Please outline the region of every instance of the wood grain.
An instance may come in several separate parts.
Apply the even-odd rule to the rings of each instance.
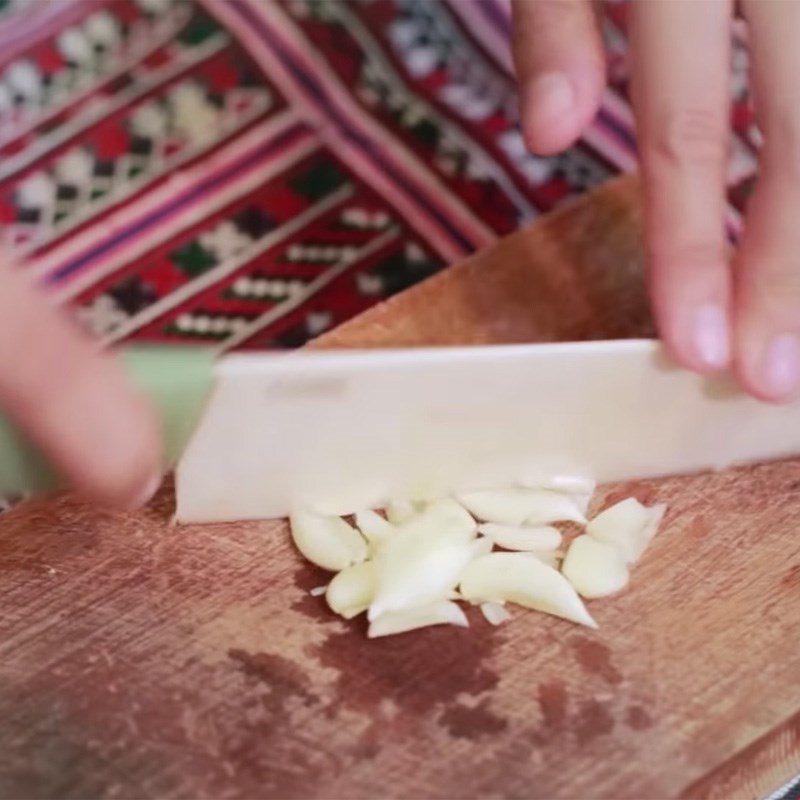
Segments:
[[[671,506],[662,532],[636,571],[631,589],[620,597],[590,604],[601,626],[597,633],[521,609],[500,629],[471,613],[471,629],[431,629],[384,640],[366,641],[363,621],[340,622],[308,591],[327,579],[292,552],[284,525],[270,522],[178,527],[169,524],[173,500],[168,486],[148,509],[136,515],[110,514],[66,496],[25,505],[0,519],[0,797],[317,798],[585,798],[751,797],[780,783],[798,758],[800,591],[800,462],[792,461],[709,475],[605,487],[595,508],[627,495]],[[641,281],[636,186],[624,179],[357,319],[316,345],[336,347],[473,343],[643,334],[651,331]]]

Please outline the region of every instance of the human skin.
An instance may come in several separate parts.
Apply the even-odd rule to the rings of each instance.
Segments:
[[[643,187],[646,250],[651,301],[660,337],[679,364],[703,374],[731,368],[744,389],[764,401],[785,402],[800,394],[800,3],[795,0],[742,0],[738,7],[749,25],[753,85],[760,130],[763,136],[758,184],[747,210],[744,233],[732,255],[724,232],[725,172],[728,141],[730,33],[734,7],[730,0],[636,0],[631,3],[632,85]],[[541,155],[555,154],[572,144],[596,113],[605,85],[604,57],[594,4],[588,0],[514,0],[514,55],[519,80],[523,131],[530,150]]]

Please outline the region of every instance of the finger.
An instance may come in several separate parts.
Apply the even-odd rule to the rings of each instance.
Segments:
[[[745,229],[736,262],[735,321],[736,370],[742,384],[757,397],[775,401],[789,400],[800,391],[800,117],[800,3],[747,3],[743,8],[750,24],[753,76],[756,92],[759,124],[765,140],[760,155],[760,178],[748,209]]]
[[[605,87],[605,65],[602,41],[591,2],[587,0],[513,0],[513,52],[520,92],[522,127],[529,149],[541,155],[549,155],[560,151],[572,144],[596,113]]]
[[[12,419],[23,428],[57,470],[78,489],[101,501],[120,506],[133,507],[146,501],[157,487],[160,477],[160,438],[157,424],[145,400],[129,389],[120,368],[107,356],[100,355],[66,318],[39,294],[18,271],[7,267],[0,269],[0,404]]]
[[[696,0],[690,2],[644,2],[631,4],[634,65],[634,94],[644,191],[645,233],[651,295],[658,331],[676,361],[701,373],[724,369],[730,361],[730,280],[723,223],[725,172],[728,132],[728,81],[731,5],[725,0]]]

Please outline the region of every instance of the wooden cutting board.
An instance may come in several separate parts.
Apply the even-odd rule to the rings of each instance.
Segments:
[[[288,544],[285,526],[274,522],[178,527],[169,523],[173,499],[168,488],[141,514],[115,516],[69,497],[33,502],[1,517],[0,528],[0,793],[3,797],[316,798],[753,798],[783,782],[800,760],[800,531],[800,462],[787,462],[713,475],[607,487],[596,507],[627,495],[670,503],[665,526],[622,596],[590,604],[601,626],[595,633],[521,608],[503,627],[494,628],[472,613],[470,629],[431,629],[385,640],[366,641],[364,621],[340,622],[308,590],[325,582],[325,575],[304,564]],[[319,346],[455,344],[651,334],[641,277],[635,184],[620,180],[350,323],[319,342]]]

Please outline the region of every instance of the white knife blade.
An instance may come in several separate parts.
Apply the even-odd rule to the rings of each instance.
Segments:
[[[646,340],[403,350],[297,352],[289,355],[235,354],[218,362],[215,387],[207,409],[177,468],[177,520],[186,522],[281,517],[298,507],[337,515],[382,505],[391,498],[423,499],[473,489],[511,485],[532,476],[575,475],[591,477],[600,482],[701,471],[800,454],[800,404],[773,407],[746,396],[726,378],[705,379],[671,365],[657,342]]]

